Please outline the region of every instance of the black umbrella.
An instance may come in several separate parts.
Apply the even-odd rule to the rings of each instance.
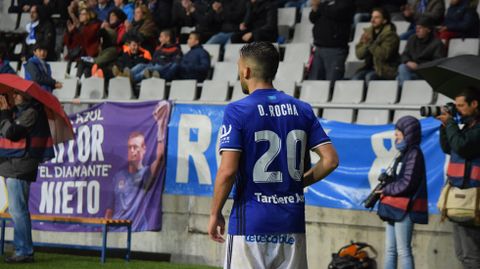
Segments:
[[[480,56],[468,55],[463,55],[450,58],[445,58],[423,64],[418,67],[417,71],[431,86],[433,90],[441,93],[453,99],[466,87],[473,86],[480,89]]]

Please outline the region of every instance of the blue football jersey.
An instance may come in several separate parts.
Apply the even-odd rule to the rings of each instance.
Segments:
[[[235,181],[234,203],[229,222],[229,234],[236,235],[249,235],[283,233],[305,233],[304,197],[302,180],[305,167],[310,165],[307,151],[331,141],[325,133],[313,112],[310,105],[274,89],[260,89],[243,99],[229,104],[225,109],[224,117],[220,132],[220,151],[242,151],[239,167]]]

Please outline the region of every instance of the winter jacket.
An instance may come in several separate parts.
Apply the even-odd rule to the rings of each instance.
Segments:
[[[453,119],[448,120],[445,127],[440,127],[440,142],[443,152],[451,155],[447,171],[447,176],[450,184],[457,187],[462,188],[480,187],[480,117],[478,117],[472,126],[465,124],[464,128],[461,130]]]
[[[144,19],[138,22],[133,20],[132,24],[132,28],[125,36],[131,34],[140,36],[142,39],[142,44],[141,42],[142,47],[152,52],[155,48],[155,45],[158,34],[157,28],[154,21],[151,19]]]
[[[253,41],[263,41],[276,42],[278,33],[277,24],[278,17],[277,12],[277,5],[276,1],[262,0],[258,0],[253,4],[249,1],[247,1],[246,15],[243,21],[247,27],[247,32],[252,32],[253,36]]]
[[[208,10],[207,16],[208,24],[215,28],[215,32],[225,32],[227,33],[238,32],[240,23],[242,22],[245,16],[246,10],[246,0],[223,0],[222,3],[222,10],[219,14],[212,9]]]
[[[182,57],[182,52],[180,47],[176,44],[169,44],[171,45],[167,45],[160,47],[158,47],[155,52],[152,59],[152,64],[160,65],[164,65],[170,63],[179,63]]]
[[[49,92],[52,92],[55,86],[56,80],[52,78],[52,74],[50,65],[46,62],[41,60],[35,56],[34,56],[29,59],[25,65],[25,79],[33,81],[40,85],[41,87]]]
[[[396,129],[400,130],[404,135],[407,146],[401,153],[398,162],[394,167],[394,181],[386,185],[383,190],[378,210],[379,217],[387,221],[401,221],[408,213],[413,223],[428,224],[428,203],[427,194],[426,171],[423,153],[420,147],[421,137],[421,129],[420,122],[415,118],[411,116],[406,116],[399,119],[396,125]]]
[[[45,6],[39,6],[37,10],[38,10],[38,14],[39,18],[38,25],[33,29],[35,38],[35,44],[42,44],[47,46],[47,61],[53,61],[57,60],[55,48],[56,34],[55,27],[49,16],[51,16]],[[33,52],[34,44],[26,45],[25,51],[24,49],[23,54],[27,59],[33,56]],[[29,27],[27,25],[27,32]]]
[[[198,81],[202,81],[206,79],[210,68],[210,54],[200,45],[192,47],[190,51],[184,55],[179,65],[178,76],[181,79],[194,79]]]
[[[310,21],[314,24],[313,30],[314,44],[319,47],[348,48],[348,44],[350,37],[350,33],[353,16],[355,12],[355,7],[350,0],[337,0],[332,2],[327,1],[320,4],[317,11],[311,11],[309,17]]]
[[[15,70],[11,67],[10,62],[7,60],[0,60],[0,74],[16,74]]]
[[[356,54],[359,59],[366,59],[365,64],[359,69],[361,70],[369,68],[373,68],[378,76],[385,79],[395,79],[397,72],[397,68],[400,61],[398,51],[400,40],[393,25],[385,25],[376,36],[377,37],[371,39],[368,43],[359,42],[356,46]],[[374,30],[372,26],[364,30],[371,36],[374,36]]]
[[[54,157],[53,145],[49,128],[48,120],[42,106],[35,101],[31,101],[18,106],[11,110],[4,110],[0,111],[0,175],[6,178],[9,177],[29,181],[36,181],[38,166],[43,160],[49,159]]]
[[[181,1],[174,2],[172,10],[172,23],[178,33],[180,33],[182,27],[195,27],[197,32],[204,33],[212,31],[209,26],[206,14],[210,8],[210,4],[206,1],[202,0],[194,1],[195,11],[188,16],[183,6],[181,5]]]
[[[80,26],[79,28],[75,29],[71,32],[66,31],[64,38],[64,43],[67,47],[69,51],[73,50],[78,47],[82,50],[79,56],[83,56],[96,57],[99,52],[100,38],[98,34],[101,26],[101,22],[93,20],[89,22],[85,25]]]
[[[439,39],[435,37],[434,33],[431,33],[429,36],[423,39],[419,39],[416,35],[412,35],[407,42],[405,49],[401,56],[401,62],[404,63],[411,61],[419,64],[435,60],[441,58],[446,57],[446,50],[445,46]]]
[[[122,54],[121,54],[116,63],[117,66],[122,70],[127,67],[131,68],[137,65],[137,64],[146,63],[150,62],[152,59],[150,52],[142,48],[138,48],[138,53],[134,54],[130,51],[130,48],[126,45],[124,45]]]
[[[419,17],[424,16],[426,16],[430,18],[435,25],[440,25],[442,22],[444,18],[445,10],[445,4],[444,0],[428,0],[425,11],[422,14],[419,10],[420,4],[422,0],[416,0],[413,6],[414,15],[412,18],[408,18],[409,20],[416,21]]]
[[[446,26],[448,31],[458,33],[460,38],[477,38],[479,35],[479,18],[478,14],[475,9],[469,8],[469,0],[464,0],[458,4],[454,6],[452,5],[448,8],[443,25]]]
[[[97,18],[101,21],[107,21],[109,12],[115,7],[112,2],[108,1],[105,7],[101,8],[99,4],[96,5],[94,9],[94,12],[97,14]]]

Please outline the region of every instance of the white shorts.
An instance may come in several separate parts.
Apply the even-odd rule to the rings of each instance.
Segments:
[[[250,235],[246,236],[240,235],[228,235],[226,247],[226,255],[224,265],[224,269],[307,269],[306,246],[306,239],[305,234],[274,234],[272,235]]]

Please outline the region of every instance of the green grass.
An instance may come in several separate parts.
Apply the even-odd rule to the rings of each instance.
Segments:
[[[91,257],[67,255],[43,253],[37,253],[35,255],[35,263],[31,264],[15,264],[13,265],[4,263],[3,259],[0,255],[1,260],[0,263],[0,268],[17,269],[62,269],[123,269],[121,268],[130,269],[175,269],[215,269],[215,267],[196,265],[190,265],[174,264],[163,262],[132,260],[129,262],[124,261],[126,260],[111,258],[107,258],[106,263],[102,264],[100,262],[99,257]]]

